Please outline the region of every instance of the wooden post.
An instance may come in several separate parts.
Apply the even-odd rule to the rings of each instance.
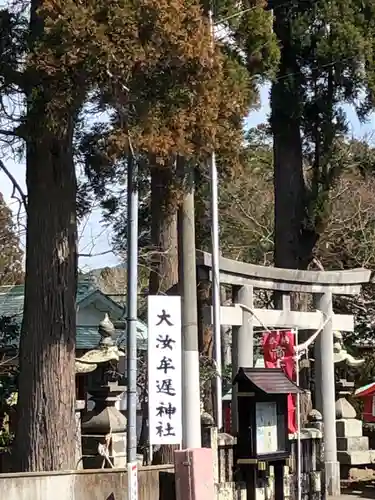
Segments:
[[[314,383],[315,393],[314,408],[318,410],[323,415],[322,398],[322,392],[321,381],[322,377],[321,356],[321,352],[322,348],[321,345],[321,341],[323,333],[321,333],[316,339],[313,346],[314,358]],[[321,295],[313,295],[314,307],[319,310],[320,299]]]
[[[284,463],[282,462],[275,462],[274,467],[274,473],[275,489],[274,496],[275,500],[284,500]]]
[[[336,423],[335,400],[335,386],[333,341],[332,320],[329,320],[320,335],[320,351],[319,355],[320,359],[320,377],[321,397],[324,428],[324,445],[325,477],[328,496],[340,496],[340,467],[337,458]],[[324,293],[319,295],[318,300],[319,309],[323,314],[323,321],[332,316],[332,292],[328,290]]]
[[[232,379],[237,373],[239,367],[253,367],[254,361],[254,349],[253,326],[253,317],[250,312],[243,310],[243,317],[242,326],[232,326]],[[233,302],[239,304],[243,304],[252,309],[253,309],[253,287],[248,285],[241,287],[233,287]],[[237,436],[238,428],[237,391],[234,386],[232,392],[231,412],[232,418],[232,434]]]

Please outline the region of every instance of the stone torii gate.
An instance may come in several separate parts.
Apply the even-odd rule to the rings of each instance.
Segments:
[[[333,346],[334,342],[333,331],[354,331],[354,320],[352,315],[339,315],[333,313],[332,302],[332,295],[356,295],[360,293],[361,285],[370,281],[371,272],[367,269],[358,269],[339,271],[309,271],[293,270],[255,265],[224,258],[220,258],[220,283],[233,286],[233,306],[221,307],[221,324],[232,325],[232,364],[233,376],[237,373],[238,367],[253,367],[254,347],[253,341],[254,327],[285,328],[296,328],[300,330],[317,330],[324,325],[321,333],[315,341],[315,383],[318,409],[323,413],[325,468],[327,491],[329,495],[336,496],[340,494],[340,471],[337,459],[335,397],[334,354]],[[259,289],[283,292],[283,308],[279,310],[254,309],[253,298],[254,289]],[[290,307],[290,292],[308,293],[313,295],[316,312],[292,311]],[[197,252],[198,280],[212,280],[212,255],[204,252]],[[236,415],[236,402],[232,392],[233,415]],[[238,304],[243,304],[255,313],[253,315]],[[234,425],[236,431],[236,419],[233,417]]]

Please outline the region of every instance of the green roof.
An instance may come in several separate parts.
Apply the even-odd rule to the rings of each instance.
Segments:
[[[97,347],[101,337],[100,336],[97,328],[93,327],[87,327],[77,326],[76,347],[77,350],[84,350],[91,349]],[[114,339],[118,344],[121,348],[126,348],[126,332],[123,330],[116,330],[114,337]],[[144,336],[142,330],[137,327],[137,333],[138,349],[143,350],[147,350],[147,336]]]
[[[17,317],[21,322],[23,313],[24,299],[24,285],[15,285],[13,286],[0,286],[0,316]],[[100,338],[98,331],[98,327],[94,326],[77,326],[76,345],[76,349],[83,350],[93,349],[98,345]],[[79,278],[77,293],[77,305],[81,302],[95,291],[99,291],[91,277],[86,279],[85,274]],[[147,327],[142,321],[138,321],[137,326],[138,347],[141,349],[147,349]],[[124,348],[124,342],[126,339],[126,332],[121,330],[116,330],[115,338]],[[109,299],[117,304],[119,308],[123,308],[123,300],[119,303],[110,295],[104,295]]]
[[[17,285],[15,286],[0,286],[0,316],[15,316],[22,315],[23,311],[24,299],[24,285]]]

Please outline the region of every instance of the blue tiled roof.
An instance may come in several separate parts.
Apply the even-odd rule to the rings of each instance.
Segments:
[[[11,316],[22,315],[24,302],[24,285],[10,285],[8,286],[0,286],[0,316]],[[91,279],[83,276],[79,280],[77,290],[77,303],[81,302],[86,297],[99,288],[95,287],[95,282]]]
[[[85,350],[92,349],[98,346],[100,340],[100,336],[97,327],[89,327],[77,326],[76,345],[76,350]],[[147,336],[144,335],[140,328],[137,327],[137,345],[138,349],[143,350],[147,350]],[[123,330],[116,330],[114,337],[114,339],[119,346],[124,349],[126,348],[126,332]]]
[[[0,286],[0,316],[15,316],[22,315],[23,311],[24,299],[24,289],[23,285],[17,285],[15,286]]]
[[[24,303],[24,285],[18,285],[16,286],[0,286],[0,316],[15,316],[21,323]],[[95,348],[98,345],[100,338],[98,331],[98,326],[77,326],[76,344],[76,348],[80,350],[86,350]],[[94,283],[90,280],[80,279],[77,292],[77,303],[79,303],[96,290],[98,290]],[[147,349],[147,326],[142,322],[138,320],[137,329],[138,349]],[[123,347],[126,340],[126,331],[116,330],[116,340],[120,340],[119,344]],[[112,296],[108,296],[113,300]],[[122,307],[121,303],[118,307]]]

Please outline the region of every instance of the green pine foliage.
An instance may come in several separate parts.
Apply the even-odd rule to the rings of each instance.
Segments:
[[[207,154],[215,147],[219,160],[219,168],[225,178],[242,169],[244,139],[243,122],[250,110],[258,104],[258,89],[261,82],[275,73],[278,61],[279,49],[272,27],[272,18],[263,1],[241,2],[215,2],[214,8],[215,42],[215,59],[217,66],[217,85],[220,89],[213,103],[208,100],[209,95],[214,95],[213,79],[206,83],[203,78],[196,91],[202,92],[204,106],[197,108],[196,115],[189,118],[179,100],[175,99],[171,111],[174,121],[181,111],[194,129],[191,135],[183,130],[183,141],[178,137],[180,128],[175,122],[156,130],[149,144],[136,140],[145,133],[140,131],[142,119],[137,112],[138,103],[143,106],[152,101],[142,88],[141,82],[136,82],[130,94],[133,98],[129,124],[140,166],[141,200],[141,219],[144,223],[140,244],[146,248],[150,243],[149,191],[149,169],[157,165],[173,165],[168,159],[175,154],[182,155],[189,164],[205,175]],[[126,209],[122,190],[114,194],[112,185],[125,183],[123,154],[127,146],[120,138],[124,137],[124,116],[118,108],[111,123],[100,128],[96,127],[81,135],[79,143],[79,157],[84,165],[88,181],[84,190],[93,192],[94,197],[100,200],[109,220],[115,227],[115,246],[122,251],[126,243]],[[155,92],[160,84],[160,103],[163,99],[162,94],[172,82],[176,93],[176,84],[168,69],[162,76],[156,75],[154,80],[149,82],[147,92]],[[172,206],[178,204],[181,194],[180,180],[172,173],[166,204]],[[207,5],[203,4],[200,13],[201,22],[209,28]],[[157,119],[158,106],[150,106],[150,119],[154,125]],[[180,80],[184,92],[188,92],[189,81],[185,77]],[[208,126],[204,125],[203,120],[212,120]],[[134,118],[134,129],[130,126]],[[126,86],[131,87],[131,79]],[[161,142],[168,144],[166,149]]]
[[[370,0],[296,1],[272,0],[269,4],[273,9],[275,17],[274,29],[281,47],[281,63],[272,90],[272,106],[271,123],[275,138],[275,148],[278,184],[274,188],[279,192],[280,208],[276,210],[280,219],[294,219],[293,226],[289,228],[287,237],[293,242],[293,248],[298,247],[296,257],[291,259],[284,255],[283,261],[305,266],[311,261],[312,251],[324,229],[328,216],[329,193],[342,173],[342,164],[336,161],[341,138],[348,132],[347,120],[343,107],[344,103],[353,105],[362,119],[366,119],[373,108],[374,82],[374,64],[375,6]],[[292,176],[288,172],[283,195],[283,170],[287,170],[291,154],[294,158],[293,177],[303,179],[291,188],[295,194],[293,200],[286,187]],[[286,203],[291,207],[288,215],[282,208]],[[284,247],[284,253],[294,253],[293,249]],[[287,144],[286,151],[280,153],[282,145]],[[289,122],[289,129],[284,127]]]

